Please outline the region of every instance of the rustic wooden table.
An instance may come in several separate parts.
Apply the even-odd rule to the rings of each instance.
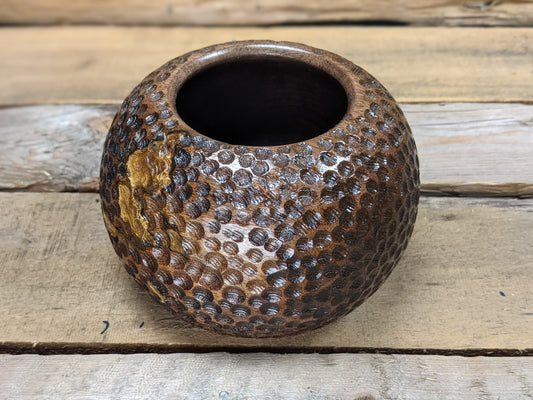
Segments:
[[[346,399],[533,399],[533,7],[532,1],[410,1],[318,1],[201,1],[104,2],[78,1],[4,0],[0,16],[0,140],[0,272],[3,284],[0,293],[0,399],[239,399],[243,398]],[[287,338],[254,340],[218,336],[179,322],[138,288],[121,266],[110,245],[100,214],[97,177],[103,138],[119,103],[139,80],[168,59],[208,44],[250,38],[298,41],[341,54],[373,73],[402,104],[419,148],[423,194],[415,231],[405,256],[383,287],[365,304],[337,322],[313,332]],[[382,25],[383,21],[399,22],[403,25]]]

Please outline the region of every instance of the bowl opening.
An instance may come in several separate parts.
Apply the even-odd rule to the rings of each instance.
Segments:
[[[345,115],[348,105],[347,95],[342,85],[334,77],[315,67],[303,62],[274,56],[245,58],[219,63],[201,70],[188,79],[178,91],[176,101],[177,112],[189,126],[198,132],[213,139],[236,145],[283,145],[311,139],[333,128]]]

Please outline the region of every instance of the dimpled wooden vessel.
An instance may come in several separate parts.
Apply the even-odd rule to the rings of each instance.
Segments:
[[[215,332],[248,337],[280,336],[317,328],[352,310],[377,290],[394,268],[407,245],[416,218],[419,193],[419,177],[416,147],[408,123],[391,95],[374,77],[349,61],[330,52],[291,42],[247,41],[215,45],[175,58],[147,76],[126,98],[114,120],[105,143],[100,174],[103,217],[113,245],[128,272],[159,301],[167,305],[179,318]]]

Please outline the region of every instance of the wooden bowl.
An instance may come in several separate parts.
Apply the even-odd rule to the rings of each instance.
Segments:
[[[159,301],[167,305],[179,318],[214,332],[250,337],[281,336],[317,328],[351,311],[377,290],[391,272],[406,247],[415,222],[419,193],[419,177],[416,147],[408,124],[394,99],[377,80],[361,68],[335,54],[296,43],[264,41],[249,41],[221,44],[197,50],[171,60],[147,76],[124,101],[111,126],[105,145],[101,166],[101,201],[105,223],[115,250],[129,273]]]

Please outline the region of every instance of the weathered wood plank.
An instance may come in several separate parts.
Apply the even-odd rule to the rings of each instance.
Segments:
[[[425,192],[474,194],[514,196],[533,196],[533,106],[521,104],[475,103],[449,103],[447,104],[403,104],[402,107],[412,128],[419,151],[422,188]]]
[[[0,32],[1,76],[10,77],[0,81],[0,105],[51,103],[119,103],[143,77],[169,59],[191,50],[215,43],[244,39],[269,39],[301,42],[338,53],[360,65],[377,77],[399,101],[407,102],[498,101],[529,102],[533,97],[533,82],[531,69],[533,49],[533,29],[523,28],[467,28],[455,29],[443,28],[324,26],[253,28],[173,28],[128,27],[50,27],[2,28]]]
[[[461,357],[399,355],[341,354],[324,355],[316,354],[281,355],[258,353],[240,354],[213,353],[209,354],[192,354],[76,355],[39,356],[35,355],[0,355],[3,372],[0,376],[0,392],[7,399],[72,399],[174,399],[344,399],[355,400],[404,399],[531,399],[533,395],[533,358],[527,357],[509,358]]]
[[[449,103],[445,104],[402,104],[403,108],[410,123],[418,145],[421,167],[422,188],[426,191],[441,193],[453,192],[465,194],[480,193],[487,195],[520,196],[533,196],[533,105],[496,103]],[[69,190],[96,191],[98,186],[98,171],[103,141],[117,106],[65,105],[44,105],[0,109],[0,170],[4,171],[0,176],[0,189],[9,190],[54,191]]]
[[[294,349],[299,351],[376,349],[435,350],[439,352],[482,349],[486,352],[506,352],[533,349],[532,268],[531,238],[533,234],[533,200],[447,198],[423,197],[413,238],[403,259],[382,288],[362,306],[336,322],[313,332],[287,338],[255,340],[218,336],[178,321],[137,286],[121,266],[110,245],[101,217],[97,196],[93,194],[45,193],[0,193],[0,274],[4,282],[0,297],[0,347],[27,349],[33,345],[43,348],[89,348],[93,351],[110,346],[117,351],[133,346],[138,351],[152,346],[174,350],[246,348],[275,350]]]
[[[0,109],[0,177],[0,189],[6,189],[42,191],[97,190],[99,165],[105,137],[113,117],[117,110],[117,106],[111,105],[101,106],[65,105],[63,106],[32,106]]]
[[[54,24],[63,23],[86,24],[125,24],[170,25],[263,25],[297,23],[352,22],[389,22],[425,25],[470,26],[478,25],[487,26],[521,26],[533,24],[533,4],[529,1],[512,0],[502,1],[463,1],[416,0],[412,1],[388,0],[376,2],[371,0],[332,0],[328,1],[312,0],[256,0],[243,2],[238,0],[212,0],[208,1],[186,0],[175,0],[171,2],[163,0],[154,0],[149,3],[138,0],[131,1],[119,0],[96,2],[89,0],[68,1],[64,0],[49,0],[45,3],[38,0],[5,0],[0,13],[0,23],[17,24]]]

